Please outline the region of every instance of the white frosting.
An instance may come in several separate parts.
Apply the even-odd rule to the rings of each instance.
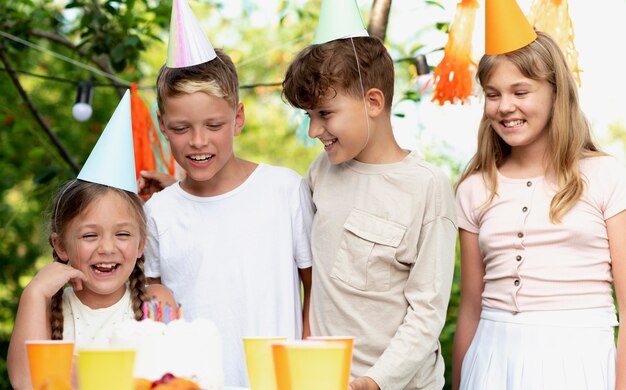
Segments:
[[[151,380],[159,379],[164,374],[169,372],[176,376],[194,381],[203,389],[210,390],[223,390],[223,373],[221,353],[222,349],[220,336],[216,327],[211,321],[203,319],[197,319],[191,322],[183,320],[174,320],[167,325],[147,319],[140,321],[129,320],[117,325],[114,331],[111,341],[111,348],[132,348],[136,350],[134,374],[136,378],[143,378]]]

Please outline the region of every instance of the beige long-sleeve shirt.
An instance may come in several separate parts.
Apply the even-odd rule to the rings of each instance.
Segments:
[[[353,160],[333,167],[324,153],[313,162],[308,174],[308,179],[316,209],[312,230],[313,274],[310,320],[312,335],[355,336],[351,377],[370,376],[383,389],[442,389],[444,368],[438,338],[445,321],[453,274],[457,227],[453,192],[448,178],[437,168],[421,159],[416,152],[411,152],[400,162],[389,164],[366,164]]]

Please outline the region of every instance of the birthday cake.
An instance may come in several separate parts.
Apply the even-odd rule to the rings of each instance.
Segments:
[[[110,343],[113,348],[131,348],[136,349],[134,377],[152,380],[157,380],[167,373],[192,381],[204,390],[223,390],[223,374],[221,352],[221,339],[215,325],[209,320],[197,319],[191,322],[180,319],[171,321],[167,324],[149,319],[145,319],[141,321],[126,321],[116,326]]]

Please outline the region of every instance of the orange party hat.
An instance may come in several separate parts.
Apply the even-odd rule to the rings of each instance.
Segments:
[[[485,54],[490,55],[494,55],[506,53],[519,49],[529,44],[538,37],[515,0],[486,0],[485,15],[486,20],[485,33]]]

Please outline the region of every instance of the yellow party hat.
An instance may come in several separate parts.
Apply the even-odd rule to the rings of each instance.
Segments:
[[[485,33],[485,54],[492,55],[502,54],[516,50],[529,44],[535,40],[537,36],[530,24],[515,0],[486,0],[485,15],[486,20]]]

